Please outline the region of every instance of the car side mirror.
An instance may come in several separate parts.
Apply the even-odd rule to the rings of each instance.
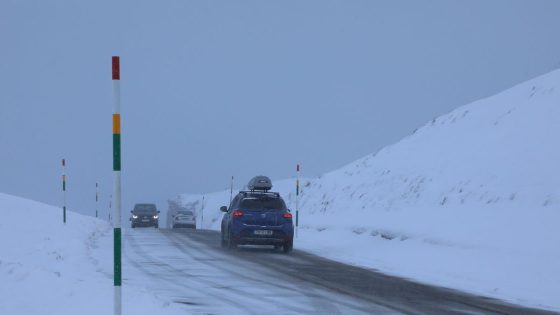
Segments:
[[[160,213],[160,210],[158,210],[157,213]]]
[[[133,213],[133,210],[131,210],[130,213]]]
[[[225,206],[221,206],[220,209],[222,212],[227,212],[227,207]]]

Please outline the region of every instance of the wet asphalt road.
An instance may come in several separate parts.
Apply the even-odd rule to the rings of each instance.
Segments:
[[[134,271],[131,280],[150,283],[149,287],[172,302],[184,305],[186,312],[198,314],[367,314],[553,314],[549,312],[511,305],[497,300],[468,294],[448,289],[430,286],[325,259],[296,249],[288,255],[267,247],[241,247],[236,250],[225,250],[220,247],[219,233],[214,231],[182,229],[136,229],[128,231],[125,237],[125,264],[130,264]]]

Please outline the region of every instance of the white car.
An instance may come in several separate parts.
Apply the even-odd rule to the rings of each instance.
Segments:
[[[172,216],[171,221],[171,227],[173,228],[177,228],[184,227],[196,229],[196,217],[192,211],[186,210],[179,210]]]

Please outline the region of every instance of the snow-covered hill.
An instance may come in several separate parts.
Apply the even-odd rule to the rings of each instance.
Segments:
[[[316,179],[302,180],[302,192],[299,234],[295,245],[332,258],[427,282],[496,297],[523,304],[560,310],[560,248],[560,140],[560,71],[555,71],[519,85],[492,97],[469,104],[429,122],[401,141]],[[218,207],[229,202],[229,190],[205,195],[203,228],[219,229],[221,216]],[[293,210],[295,182],[291,179],[274,182],[274,189],[283,192]],[[180,199],[185,203],[200,201],[201,195],[181,195]]]
[[[0,193],[0,277],[0,314],[92,314],[111,314],[113,310],[113,279],[112,270],[113,256],[112,229],[108,223],[72,212],[68,212],[67,225],[62,224],[62,212],[60,208],[21,198]],[[124,312],[130,314],[179,314],[182,309],[158,299],[145,288],[128,285],[125,280],[123,295]],[[129,271],[124,267],[123,271],[125,279]]]

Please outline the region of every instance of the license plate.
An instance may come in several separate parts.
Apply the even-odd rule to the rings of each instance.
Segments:
[[[149,219],[142,219],[142,222],[149,222]]]
[[[254,234],[257,235],[272,235],[273,233],[273,231],[271,230],[254,230]]]

